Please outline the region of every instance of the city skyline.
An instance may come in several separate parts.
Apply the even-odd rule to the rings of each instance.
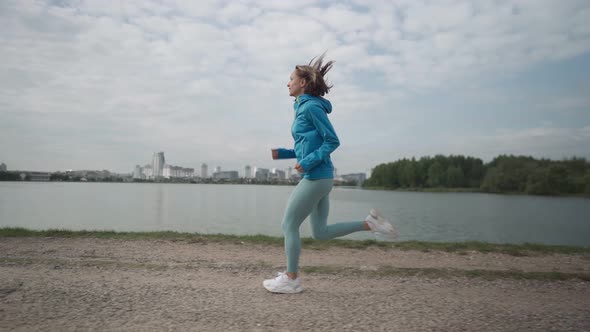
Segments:
[[[15,171],[28,171],[53,173],[57,172],[80,171],[99,171],[106,170],[113,173],[120,174],[128,174],[133,176],[139,172],[137,167],[145,168],[146,166],[153,167],[154,163],[153,160],[149,163],[138,164],[136,163],[134,168],[130,171],[119,171],[108,168],[95,168],[71,169],[73,168],[55,170],[37,169],[9,169],[6,163],[1,163],[2,167],[0,170]],[[266,169],[270,171],[277,170],[284,172],[287,178],[296,173],[292,166],[286,166],[285,168],[277,167],[259,166],[250,164],[246,164],[240,168],[230,169],[220,165],[215,166],[214,172],[216,172],[218,167],[220,171],[237,171],[240,177],[249,178],[254,178],[255,176],[254,172],[258,168]],[[201,163],[198,168],[191,168],[194,172],[195,176],[210,178],[212,173],[208,171],[209,165],[208,163]],[[354,174],[363,173],[368,175],[369,177],[370,171],[368,172],[351,172],[345,174]],[[185,169],[185,167],[172,165],[164,163],[163,166],[179,167]],[[335,166],[335,177],[339,175],[344,175],[338,172],[338,168]],[[203,167],[205,167],[207,176],[202,176],[203,172]],[[248,168],[252,172],[250,176],[248,176]],[[157,152],[153,155],[160,154],[165,152]],[[165,156],[161,157],[165,160]]]
[[[289,166],[285,168],[273,167],[270,168],[247,164],[240,169],[225,169],[220,165],[216,165],[212,173],[209,172],[209,164],[204,162],[200,164],[200,168],[189,168],[181,166],[175,166],[166,162],[165,151],[154,152],[151,163],[144,164],[144,166],[138,163],[130,174],[136,179],[151,179],[177,177],[188,177],[215,178],[217,173],[231,173],[235,172],[237,174],[236,178],[254,179],[259,177],[258,172],[261,169],[267,179],[270,173],[280,179],[289,179],[296,175],[293,167]],[[336,167],[334,171],[334,178],[340,177]],[[349,175],[358,174],[368,174],[365,172],[357,172]],[[170,169],[178,171],[176,173],[170,174]],[[233,179],[233,175],[229,176]]]

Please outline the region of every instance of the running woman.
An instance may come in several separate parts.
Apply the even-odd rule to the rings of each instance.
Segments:
[[[291,130],[295,142],[294,149],[272,149],[272,159],[297,158],[295,169],[301,174],[302,179],[295,188],[290,197],[283,217],[282,226],[285,242],[285,250],[287,261],[287,271],[278,273],[276,278],[264,280],[263,285],[268,291],[275,293],[298,293],[303,290],[298,273],[298,268],[301,245],[299,229],[303,221],[309,216],[312,228],[312,235],[314,239],[324,240],[342,236],[359,231],[371,231],[395,238],[396,233],[390,221],[382,216],[376,209],[371,209],[364,221],[345,222],[327,225],[329,210],[329,194],[332,190],[334,168],[329,155],[341,144],[328,118],[332,110],[332,104],[323,97],[333,87],[326,84],[324,77],[332,67],[333,60],[323,64],[324,53],[320,57],[312,59],[308,65],[297,65],[291,74],[288,86],[290,96],[295,97],[294,108],[295,117]]]

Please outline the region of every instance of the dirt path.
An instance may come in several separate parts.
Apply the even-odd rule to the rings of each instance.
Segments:
[[[373,248],[361,250],[334,248],[327,250],[303,250],[302,265],[308,272],[302,274],[305,293],[293,295],[277,295],[266,292],[261,285],[263,279],[284,268],[283,249],[272,246],[207,243],[193,243],[158,240],[141,241],[83,238],[0,238],[0,330],[33,331],[123,330],[130,331],[163,330],[226,331],[303,331],[553,331],[590,331],[590,282],[573,278],[565,281],[519,279],[509,275],[556,272],[583,275],[590,273],[590,258],[586,255],[550,255],[535,257],[514,257],[500,254],[428,252],[389,250]],[[472,277],[466,272],[479,270],[481,277]],[[488,278],[498,272],[508,272],[507,276]]]

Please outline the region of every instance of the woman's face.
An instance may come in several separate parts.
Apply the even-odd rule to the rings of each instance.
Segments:
[[[295,97],[296,97],[304,93],[305,82],[306,81],[302,79],[296,74],[296,70],[295,70],[291,73],[289,82],[287,85],[289,89],[289,95]]]

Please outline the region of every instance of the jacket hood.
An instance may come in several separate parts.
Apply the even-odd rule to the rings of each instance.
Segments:
[[[329,100],[326,99],[320,96],[315,96],[307,94],[303,94],[297,97],[295,102],[301,104],[308,102],[312,102],[317,103],[320,107],[324,109],[326,113],[330,114],[332,111],[332,106]]]

